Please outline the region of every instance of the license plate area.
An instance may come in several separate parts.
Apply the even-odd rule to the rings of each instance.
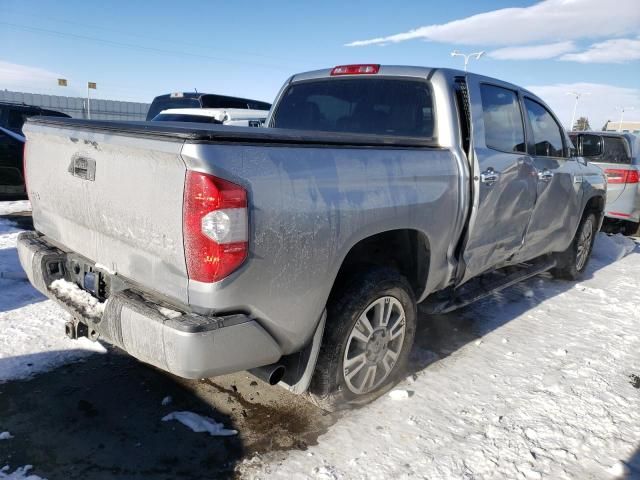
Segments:
[[[102,302],[109,298],[111,291],[111,281],[109,277],[106,273],[96,269],[94,264],[78,256],[72,255],[68,257],[66,269],[70,277],[69,280],[72,281],[81,288],[88,292]]]

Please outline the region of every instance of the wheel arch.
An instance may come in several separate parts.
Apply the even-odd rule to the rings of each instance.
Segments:
[[[406,277],[413,290],[415,296],[418,300],[425,291],[431,263],[431,247],[427,235],[420,231],[413,229],[395,229],[377,233],[366,237],[360,240],[351,247],[343,259],[335,277],[329,298],[351,278],[364,269],[373,266],[380,266],[393,268]]]
[[[597,220],[598,230],[600,230],[605,214],[605,210],[606,200],[604,196],[600,194],[593,194],[587,201],[583,210],[583,216],[587,213],[591,212],[595,214]]]

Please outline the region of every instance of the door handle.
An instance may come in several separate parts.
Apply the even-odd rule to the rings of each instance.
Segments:
[[[489,186],[493,185],[494,183],[498,181],[500,174],[500,173],[495,171],[492,167],[489,167],[488,169],[481,173],[480,178],[481,182]]]
[[[539,180],[547,182],[551,180],[555,174],[546,168],[541,171],[538,171],[537,175]]]

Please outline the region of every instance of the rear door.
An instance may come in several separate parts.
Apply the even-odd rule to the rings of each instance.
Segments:
[[[507,85],[484,83],[469,75],[468,84],[472,121],[474,201],[463,258],[466,267],[462,281],[508,262],[520,249],[536,199],[536,181],[534,165],[531,158],[526,152],[525,128],[518,93]]]
[[[549,252],[565,250],[573,238],[582,214],[581,207],[582,203],[582,167],[575,157],[570,157],[568,141],[560,124],[547,107],[538,101],[525,95],[523,101],[529,133],[529,150],[533,157],[535,168],[535,179],[537,186],[537,198],[526,237],[521,259],[530,259]]]

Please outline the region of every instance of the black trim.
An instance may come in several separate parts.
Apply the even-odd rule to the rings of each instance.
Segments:
[[[167,122],[99,121],[50,117],[39,117],[27,120],[28,124],[51,126],[63,128],[114,133],[128,136],[161,138],[176,141],[187,141],[193,143],[216,143],[260,145],[340,146],[351,147],[432,148],[441,149],[432,138],[414,137],[404,137],[362,134],[353,134],[269,128],[239,127],[222,125],[200,124],[177,122]]]

